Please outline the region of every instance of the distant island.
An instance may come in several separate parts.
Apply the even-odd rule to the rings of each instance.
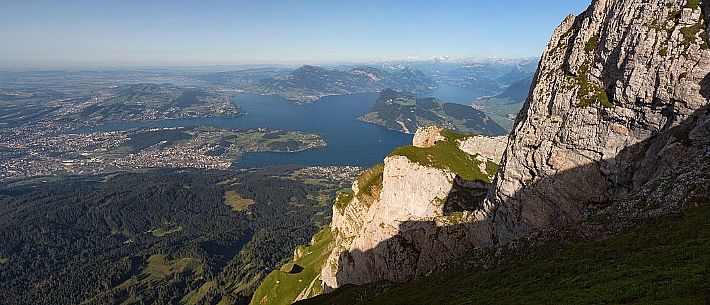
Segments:
[[[325,96],[340,95],[369,92],[377,92],[387,88],[415,92],[425,92],[437,88],[436,82],[420,71],[407,68],[392,67],[385,69],[370,67],[359,67],[347,70],[332,70],[313,66],[305,65],[288,74],[260,80],[256,85],[252,85],[247,91],[270,95],[276,95],[295,102],[302,103],[314,102]]]
[[[489,135],[502,135],[506,133],[505,129],[484,113],[469,106],[441,101],[434,98],[416,98],[413,94],[386,89],[382,91],[378,99],[368,112],[359,118],[363,121],[376,124],[395,131],[413,134],[420,126],[437,125],[459,133]]]

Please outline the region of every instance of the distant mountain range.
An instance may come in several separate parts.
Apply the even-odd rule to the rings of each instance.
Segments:
[[[369,112],[362,116],[360,120],[383,126],[389,129],[406,133],[414,133],[420,126],[437,125],[460,133],[488,135],[503,135],[507,131],[484,113],[469,106],[444,102],[434,98],[417,98],[412,94],[387,89],[382,91],[378,99]]]
[[[288,69],[275,67],[265,67],[261,68],[254,68],[234,71],[214,72],[203,74],[199,74],[193,77],[199,80],[211,85],[236,86],[248,86],[256,84],[262,79],[273,78],[286,75],[292,70]]]
[[[312,102],[326,96],[370,92],[376,92],[388,88],[399,90],[415,92],[424,92],[436,88],[436,82],[420,71],[407,68],[393,68],[383,69],[372,67],[360,67],[347,70],[332,70],[313,66],[305,65],[286,75],[262,79],[248,90],[263,94],[277,95],[286,99],[301,103]]]
[[[192,79],[201,85],[216,86],[226,89],[235,89],[260,94],[275,95],[300,103],[313,102],[325,96],[370,92],[378,92],[386,88],[417,93],[432,91],[442,86],[450,86],[464,88],[474,91],[476,96],[493,96],[500,93],[516,81],[532,77],[536,69],[537,58],[524,58],[520,59],[455,61],[400,61],[363,64],[346,64],[322,67],[307,65],[294,69],[279,67],[263,67],[240,70],[192,74]]]
[[[537,65],[538,59],[522,59],[517,61],[502,62],[488,61],[456,65],[451,64],[453,69],[445,70],[440,71],[434,79],[439,83],[466,88],[470,88],[488,95],[495,95],[518,80],[529,78],[534,75]]]

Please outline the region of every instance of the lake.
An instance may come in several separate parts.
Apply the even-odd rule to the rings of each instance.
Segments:
[[[369,167],[382,161],[394,148],[411,144],[412,136],[389,130],[382,127],[357,120],[357,118],[367,112],[379,95],[375,93],[326,97],[312,104],[298,105],[275,96],[265,96],[250,94],[238,94],[234,96],[235,103],[246,111],[247,115],[235,118],[180,119],[136,122],[123,122],[109,123],[96,127],[77,130],[81,132],[120,130],[149,127],[187,127],[205,125],[228,129],[263,128],[311,132],[321,135],[327,143],[328,147],[292,153],[266,152],[246,153],[233,165],[237,167],[259,167],[271,165],[296,164],[307,166],[346,165]]]

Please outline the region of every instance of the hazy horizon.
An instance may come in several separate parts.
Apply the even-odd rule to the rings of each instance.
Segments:
[[[261,1],[257,3],[244,1],[214,1],[207,4],[178,0],[109,2],[84,0],[71,2],[10,0],[0,2],[0,40],[5,42],[0,52],[0,69],[81,69],[104,68],[244,66],[363,63],[440,58],[530,58],[539,56],[556,26],[568,15],[581,13],[588,5],[586,0],[554,0],[541,3],[518,0],[505,2],[463,1],[362,1],[356,3],[335,1]]]

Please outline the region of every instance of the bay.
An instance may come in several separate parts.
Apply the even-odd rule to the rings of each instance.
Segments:
[[[365,93],[340,96],[325,97],[315,103],[299,105],[275,96],[265,96],[250,94],[236,94],[233,98],[235,103],[246,111],[247,115],[235,118],[215,118],[181,119],[133,122],[116,122],[79,130],[79,132],[126,130],[137,128],[166,127],[188,127],[204,125],[227,129],[263,128],[310,132],[321,135],[327,143],[327,147],[299,152],[284,153],[280,152],[267,152],[245,153],[233,166],[247,168],[273,165],[294,164],[310,166],[347,165],[369,167],[380,162],[393,150],[397,147],[411,144],[412,136],[389,130],[382,127],[357,120],[357,118],[367,112],[379,95],[375,93]]]

